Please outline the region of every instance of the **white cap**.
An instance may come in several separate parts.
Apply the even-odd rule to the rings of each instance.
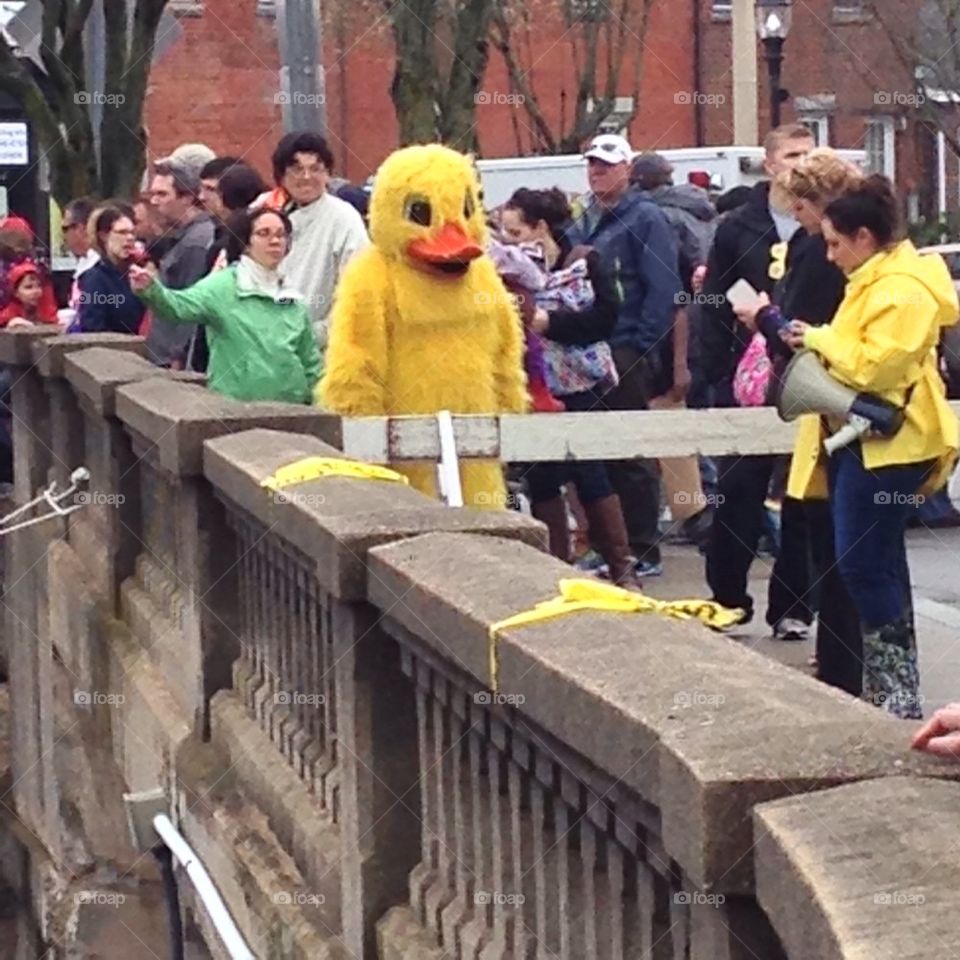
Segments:
[[[598,159],[612,165],[622,163],[628,163],[633,159],[634,153],[629,143],[624,137],[614,134],[604,134],[594,137],[584,155],[585,159]]]
[[[170,155],[155,161],[156,164],[176,164],[190,171],[194,176],[199,178],[200,170],[210,161],[216,158],[217,154],[210,148],[204,144],[196,143],[185,143],[177,147]]]

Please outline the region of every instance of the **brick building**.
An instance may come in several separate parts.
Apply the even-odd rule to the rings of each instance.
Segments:
[[[895,177],[913,214],[935,212],[941,202],[951,209],[960,206],[960,170],[949,150],[938,155],[936,136],[911,118],[912,79],[892,55],[888,37],[857,0],[807,0],[795,6],[793,29],[786,43],[783,82],[792,97],[784,106],[783,119],[799,119],[809,125],[822,144],[866,149],[872,167]],[[279,58],[273,5],[263,0],[171,0],[183,33],[153,68],[146,117],[151,155],[160,155],[184,140],[202,140],[221,152],[246,156],[266,174],[272,148],[282,131],[278,94]],[[644,42],[633,43],[621,74],[623,96],[618,106],[630,119],[626,131],[635,147],[650,148],[730,144],[732,137],[730,4],[696,0],[654,0]],[[397,126],[389,93],[393,70],[392,41],[387,23],[362,5],[344,4],[324,30],[328,132],[341,173],[355,180],[365,178],[397,143]],[[562,23],[538,22],[525,56],[545,114],[553,124],[575,99],[575,74]],[[478,108],[478,136],[483,156],[502,156],[530,152],[531,139],[525,112],[502,97]],[[499,53],[493,51],[482,87],[489,92],[510,92],[507,71]],[[769,112],[765,66],[760,60],[760,130],[766,129]],[[637,103],[631,97],[634,68],[639,78]]]

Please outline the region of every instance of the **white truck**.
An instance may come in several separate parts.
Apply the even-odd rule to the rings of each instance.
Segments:
[[[477,161],[484,192],[484,205],[489,209],[504,203],[516,189],[523,187],[538,189],[557,187],[570,194],[581,194],[587,192],[586,160],[579,154],[481,159]],[[703,172],[708,174],[715,189],[722,192],[738,185],[752,185],[764,177],[762,165],[763,151],[762,147],[734,147],[670,148],[658,151],[674,166],[674,183],[686,183],[690,173]],[[862,166],[867,158],[864,150],[838,150],[842,156]]]

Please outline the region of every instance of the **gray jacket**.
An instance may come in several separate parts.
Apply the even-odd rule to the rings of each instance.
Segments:
[[[213,219],[207,213],[202,213],[187,225],[178,229],[173,235],[175,242],[158,263],[160,279],[169,289],[180,289],[190,287],[207,273],[207,254],[214,241],[215,228]],[[146,346],[149,360],[158,366],[168,366],[176,359],[185,357],[197,326],[190,324],[174,324],[155,314],[152,318]]]
[[[657,204],[666,216],[677,238],[681,260],[681,270],[688,274],[682,278],[685,285],[689,282],[689,274],[696,266],[706,264],[716,225],[717,213],[706,191],[692,184],[659,186],[651,190],[638,191],[639,195]]]

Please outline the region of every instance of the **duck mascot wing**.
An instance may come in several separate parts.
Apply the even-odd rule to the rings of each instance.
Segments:
[[[332,309],[325,375],[318,392],[321,404],[336,414],[354,416],[434,414],[444,409],[463,414],[523,412],[528,408],[521,320],[485,249],[487,238],[477,179],[470,158],[440,144],[407,147],[390,154],[376,174],[370,207],[371,246],[353,256],[339,281]],[[506,506],[502,467],[498,461],[470,460],[460,466],[465,505],[485,508]],[[434,463],[400,466],[417,490],[438,497]]]

